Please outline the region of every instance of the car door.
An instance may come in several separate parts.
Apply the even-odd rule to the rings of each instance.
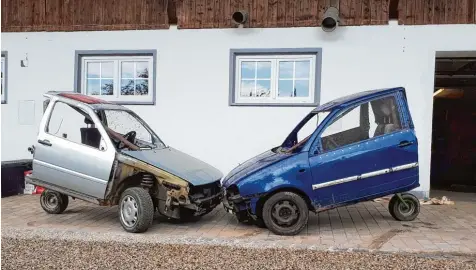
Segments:
[[[313,181],[312,187],[314,197],[319,203],[323,207],[381,195],[385,195],[406,187],[415,187],[418,183],[418,158],[417,141],[406,106],[402,101],[403,96],[397,93],[391,95],[372,99],[342,110],[331,119],[322,130],[315,142],[317,146],[317,151],[310,154],[310,164]]]
[[[103,198],[110,175],[115,156],[115,149],[102,126],[97,116],[92,109],[87,106],[67,101],[61,101],[54,99],[48,105],[40,126],[33,161],[33,170],[35,177],[50,184],[95,198]],[[94,136],[88,137],[92,132]]]

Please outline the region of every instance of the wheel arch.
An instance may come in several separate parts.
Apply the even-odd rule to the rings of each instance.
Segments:
[[[116,206],[119,202],[121,194],[127,189],[131,187],[140,187],[144,175],[149,173],[143,172],[138,172],[125,178],[121,181],[118,184],[113,193],[112,200],[112,204]],[[154,180],[154,186],[156,185]]]

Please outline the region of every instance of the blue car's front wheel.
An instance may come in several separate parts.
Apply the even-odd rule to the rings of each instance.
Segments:
[[[301,232],[307,224],[309,215],[309,211],[306,201],[299,195],[292,192],[285,191],[283,192],[279,192],[273,195],[264,203],[262,215],[266,227],[274,233],[280,235],[295,235]]]

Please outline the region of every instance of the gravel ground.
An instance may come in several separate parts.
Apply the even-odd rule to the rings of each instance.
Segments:
[[[476,254],[410,254],[361,251],[327,251],[311,246],[303,247],[283,248],[285,242],[278,244],[281,240],[249,243],[237,239],[225,241],[225,240],[196,239],[152,234],[143,234],[93,233],[81,231],[66,231],[46,229],[26,229],[2,228],[1,255],[1,269],[228,269],[370,269],[469,269],[476,269]]]
[[[137,244],[118,242],[106,242],[66,240],[24,239],[3,237],[1,242],[2,248],[2,269],[228,269],[364,269],[426,269],[476,269],[476,256],[424,256],[363,252],[330,252],[299,249],[285,249],[281,248],[267,249],[237,248],[226,246],[194,245],[176,244]]]

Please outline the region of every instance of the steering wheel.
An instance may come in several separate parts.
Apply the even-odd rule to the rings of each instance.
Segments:
[[[131,131],[122,136],[125,140],[126,141],[134,145],[135,137],[136,137],[136,133],[135,131]],[[122,149],[128,146],[126,144],[124,141],[120,140],[118,144],[118,148],[121,149]]]
[[[135,131],[131,131],[127,133],[123,136],[127,141],[128,141],[134,144],[136,136],[136,132]]]

